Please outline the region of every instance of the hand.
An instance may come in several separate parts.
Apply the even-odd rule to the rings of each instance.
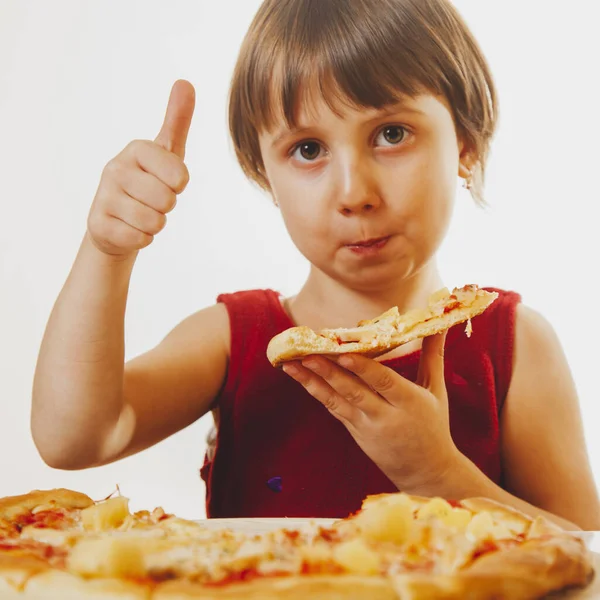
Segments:
[[[450,434],[448,400],[444,377],[444,346],[446,333],[424,338],[416,385],[377,361],[358,355],[343,355],[329,359],[322,356],[314,356],[284,364],[283,370],[299,382],[337,418],[343,423],[361,448],[400,490],[431,495],[425,492],[433,489],[459,462],[462,455],[456,447]]]
[[[88,218],[88,235],[96,247],[105,254],[123,257],[130,255],[150,244],[156,234],[162,230],[166,223],[166,214],[172,210],[176,203],[176,195],[184,190],[189,180],[189,174],[184,162],[185,146],[195,104],[195,94],[193,86],[187,81],[179,80],[173,86],[161,131],[154,141],[141,140],[133,141],[119,154],[106,165]]]

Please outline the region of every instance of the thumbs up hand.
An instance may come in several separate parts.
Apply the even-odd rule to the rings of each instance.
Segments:
[[[166,224],[166,215],[175,207],[177,195],[184,190],[189,180],[189,173],[184,163],[185,147],[195,105],[195,94],[193,86],[188,81],[180,80],[173,84],[162,128],[154,141],[138,140],[132,142],[105,166],[88,218],[88,235],[95,246],[103,253],[117,257],[125,257],[149,245]]]

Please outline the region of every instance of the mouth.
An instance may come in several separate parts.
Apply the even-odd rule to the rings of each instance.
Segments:
[[[364,258],[377,258],[387,245],[392,236],[385,236],[387,237],[372,238],[350,243],[345,246],[354,256]]]
[[[391,236],[384,236],[386,237],[373,238],[348,244],[347,243],[347,247],[351,248],[365,248],[382,247],[389,240]]]

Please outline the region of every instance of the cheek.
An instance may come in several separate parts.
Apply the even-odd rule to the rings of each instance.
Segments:
[[[274,196],[277,200],[284,223],[291,238],[300,251],[305,254],[328,237],[328,220],[325,214],[321,214],[323,203],[319,201],[319,195],[313,186],[300,185],[285,177],[272,179],[271,183]]]
[[[327,229],[325,219],[319,218],[318,207],[311,206],[306,202],[290,202],[289,198],[280,202],[280,209],[285,226],[291,238],[301,252],[306,253],[310,248],[317,247],[327,236]]]
[[[458,157],[456,149],[440,146],[431,148],[425,152],[420,160],[413,180],[416,187],[414,195],[415,203],[412,208],[419,213],[421,219],[436,228],[445,228],[451,216],[456,192],[456,177],[458,166]]]

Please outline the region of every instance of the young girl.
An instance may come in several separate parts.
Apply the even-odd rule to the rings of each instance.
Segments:
[[[425,305],[430,294],[443,287],[435,257],[450,222],[458,175],[481,202],[486,159],[497,118],[496,92],[487,64],[466,26],[448,0],[265,0],[251,26],[240,53],[231,88],[230,127],[238,159],[244,171],[273,197],[294,243],[311,264],[309,277],[295,297],[283,298],[270,289],[220,295],[217,303],[185,319],[154,349],[124,365],[124,315],[131,273],[138,253],[162,229],[189,177],[183,157],[194,106],[194,88],[182,80],[173,87],[163,126],[155,141],[134,141],[106,166],[89,215],[87,231],[71,272],[52,312],[41,348],[33,390],[32,433],[42,457],[51,466],[70,470],[102,465],[140,451],[177,432],[212,410],[218,423],[216,445],[201,470],[207,484],[207,514],[216,517],[267,516],[340,517],[358,509],[365,495],[402,490],[412,494],[453,498],[484,495],[535,515],[543,514],[568,529],[600,529],[599,503],[586,452],[577,397],[565,358],[551,326],[512,292],[502,291],[493,306],[473,321],[473,336],[467,339],[461,327],[405,346],[375,361],[355,355],[336,359],[315,356],[274,370],[264,354],[271,336],[299,323],[314,328],[351,326],[397,305],[401,311]]]

